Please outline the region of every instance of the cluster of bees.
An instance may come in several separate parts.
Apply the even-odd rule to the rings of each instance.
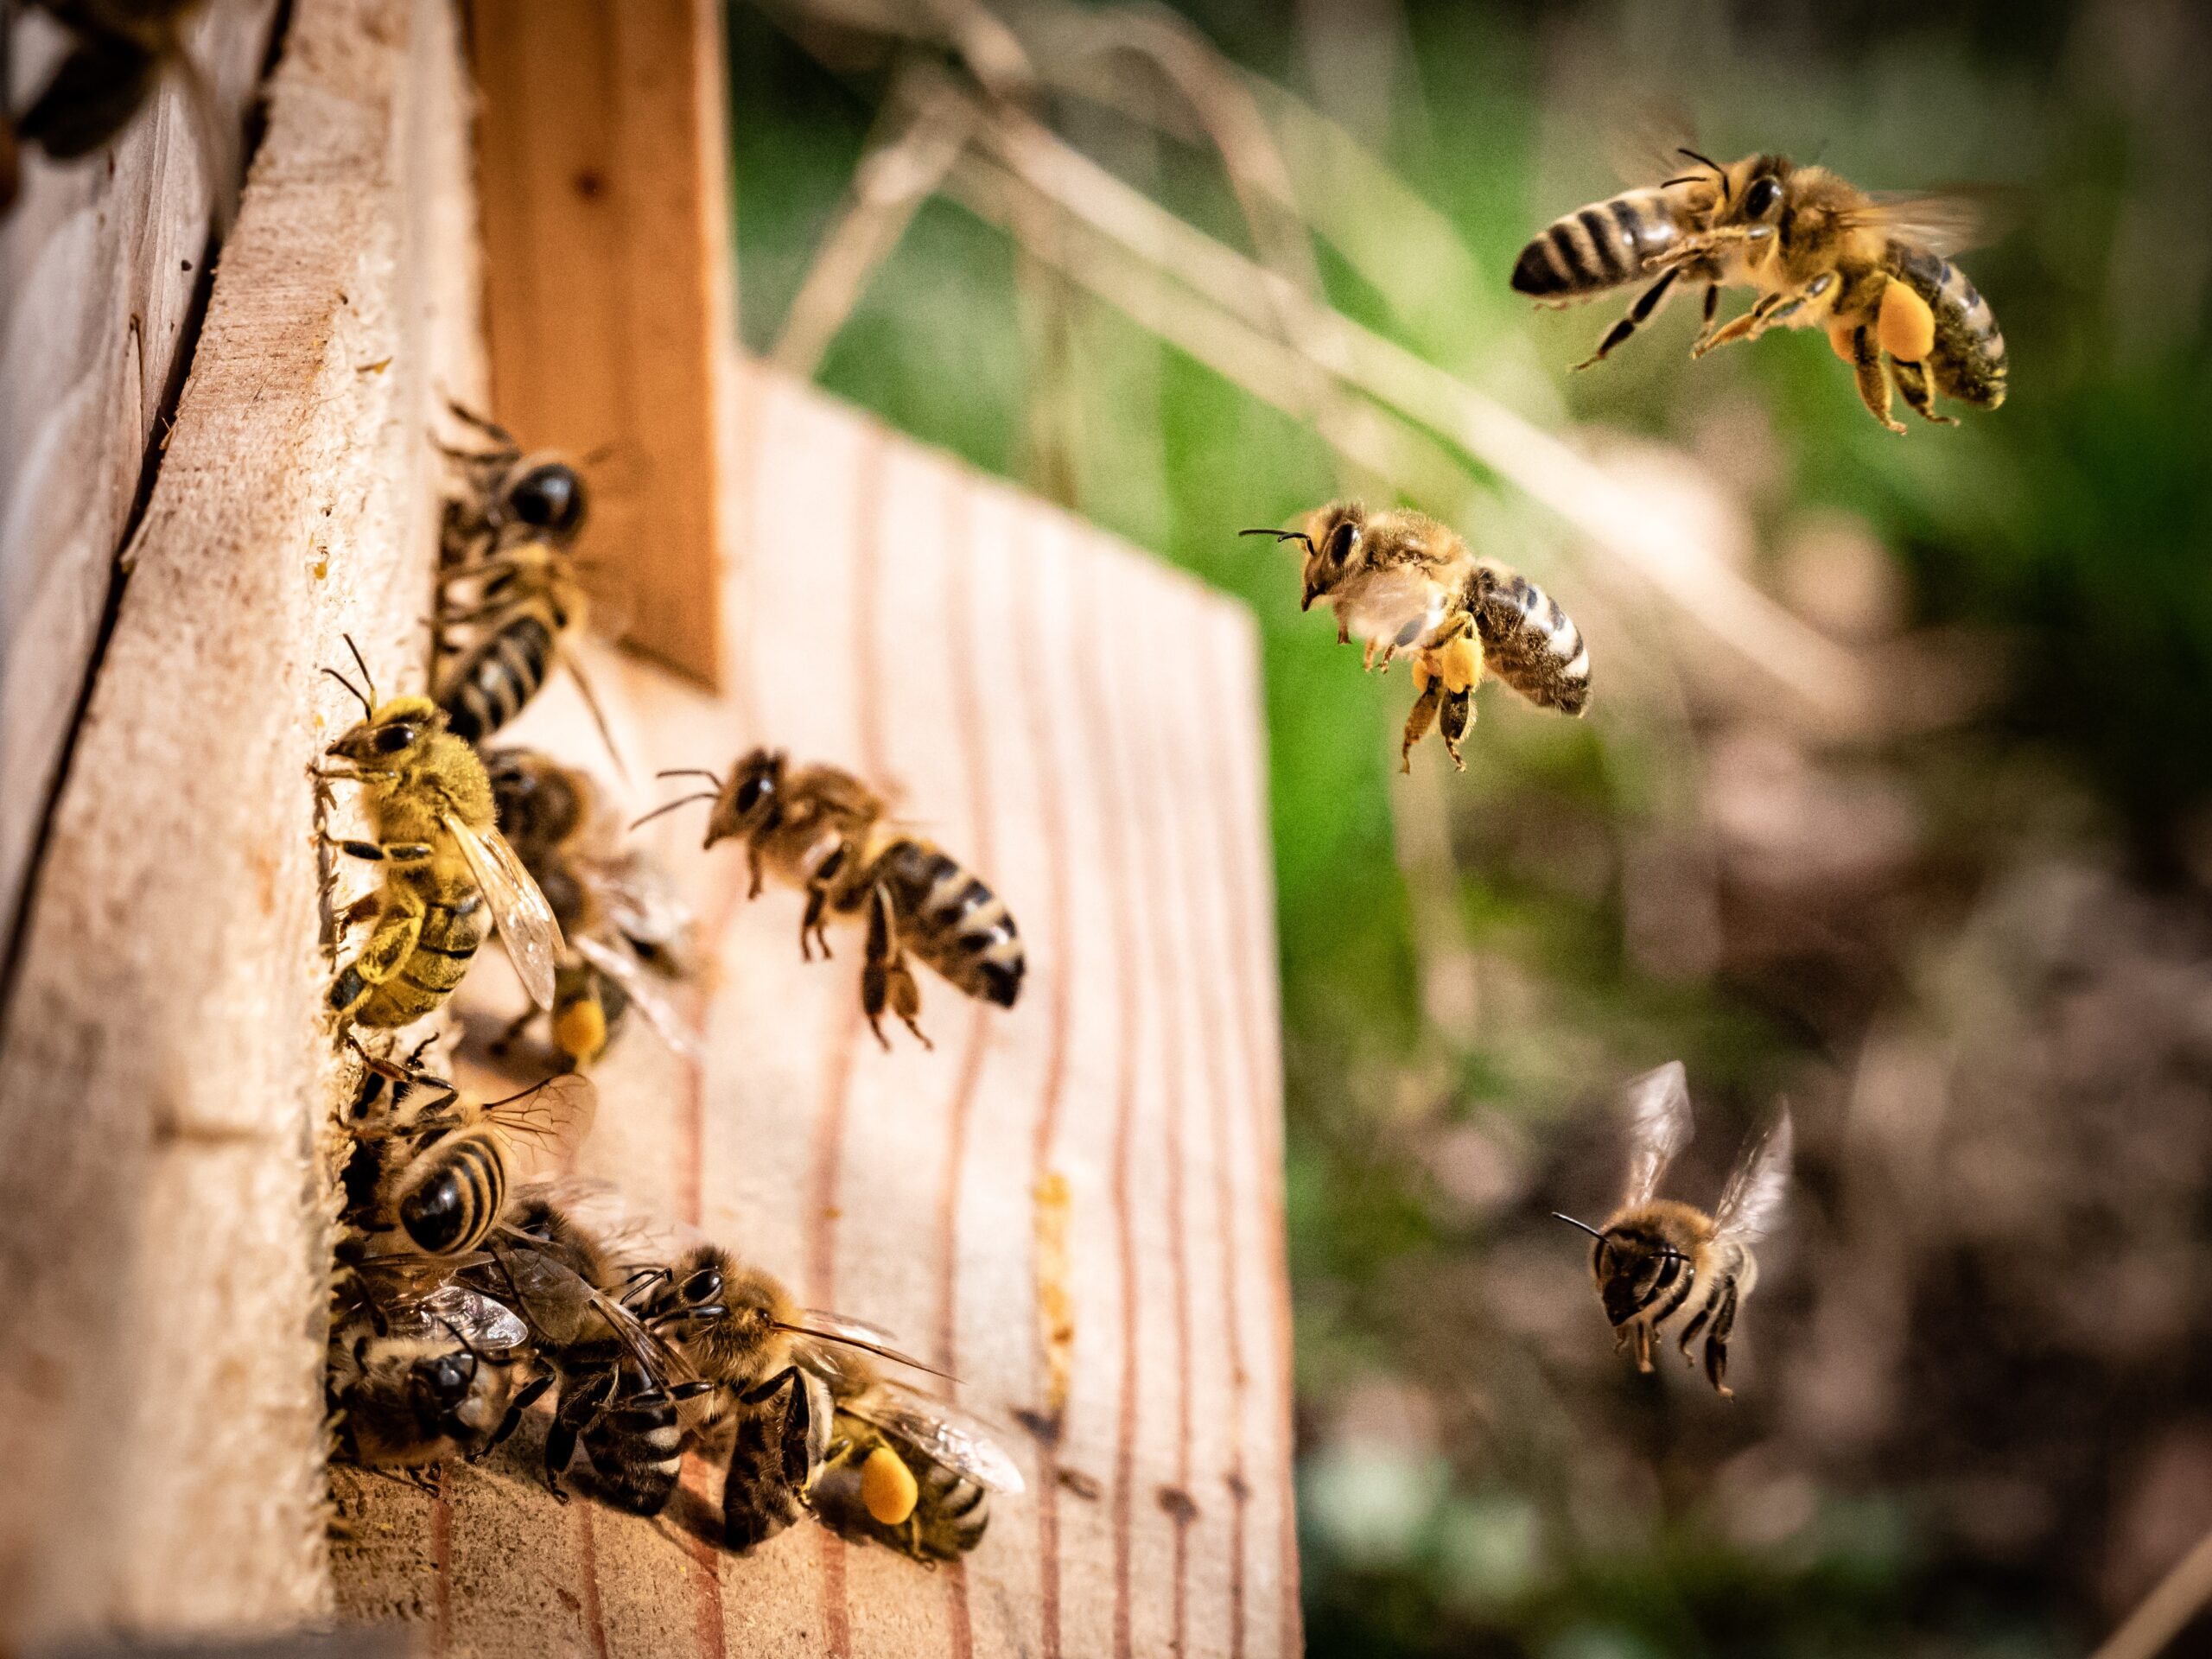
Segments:
[[[749,1549],[807,1513],[837,1531],[932,1562],[958,1558],[984,1535],[990,1493],[1021,1491],[1020,1472],[985,1430],[905,1378],[931,1370],[863,1320],[800,1306],[775,1277],[685,1230],[629,1214],[611,1190],[574,1179],[523,1180],[526,1164],[572,1152],[596,1116],[591,1067],[633,1007],[667,1043],[690,1054],[696,1045],[668,989],[694,973],[693,918],[654,864],[621,840],[590,775],[531,749],[485,747],[565,662],[587,607],[573,545],[587,510],[583,480],[562,459],[527,454],[502,428],[457,409],[474,441],[449,451],[459,484],[444,513],[433,695],[380,698],[358,651],[351,676],[327,669],[360,702],[362,718],[329,746],[317,785],[353,785],[372,835],[331,844],[378,874],[375,887],[338,912],[345,946],[327,995],[360,1077],[342,1123],[342,1205],[327,1382],[337,1452],[359,1465],[413,1473],[491,1453],[550,1392],[543,1478],[555,1494],[581,1448],[603,1501],[648,1516],[671,1503],[685,1456],[696,1454],[722,1471],[721,1535],[732,1550]],[[893,823],[885,798],[848,772],[757,749],[711,785],[658,810],[712,802],[704,843],[743,842],[756,897],[770,874],[804,893],[800,946],[810,957],[836,920],[863,931],[861,1001],[880,1041],[887,1012],[920,1038],[917,959],[972,996],[1012,1007],[1027,966],[1017,928],[1002,899],[952,857]],[[440,1011],[495,931],[532,1003],[494,1052],[546,1018],[557,1071],[502,1099],[476,1100],[425,1065],[429,1039],[401,1057],[371,1046]]]

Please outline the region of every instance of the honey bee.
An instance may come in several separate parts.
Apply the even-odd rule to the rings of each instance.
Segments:
[[[335,670],[323,670],[360,700],[365,717],[325,752],[350,769],[321,770],[318,778],[358,782],[377,839],[332,843],[350,856],[385,865],[384,881],[340,915],[345,926],[373,920],[369,941],[338,972],[327,1000],[352,1025],[391,1028],[411,1023],[439,1008],[465,974],[489,927],[494,926],[533,1003],[550,1008],[563,944],[558,923],[537,884],[498,830],[489,778],[472,747],[447,730],[446,715],[429,699],[408,696],[378,702],[365,663],[347,639],[367,689],[357,687]]]
[[[1300,543],[1305,548],[1302,611],[1322,601],[1337,613],[1338,643],[1363,642],[1364,667],[1386,669],[1401,650],[1413,653],[1416,697],[1402,736],[1402,770],[1409,770],[1411,748],[1435,723],[1456,767],[1465,770],[1459,746],[1475,717],[1473,690],[1486,671],[1535,704],[1579,717],[1587,708],[1590,693],[1589,653],[1579,629],[1544,590],[1501,564],[1477,558],[1457,532],[1427,516],[1403,509],[1371,512],[1358,501],[1338,501],[1313,511],[1302,531],[1249,530],[1240,533]]]
[[[1824,328],[1835,354],[1852,365],[1862,402],[1890,431],[1907,429],[1891,416],[1892,386],[1924,420],[1955,424],[1934,408],[1936,394],[1993,410],[2005,400],[2007,368],[2005,344],[1991,308],[1947,255],[1972,244],[1982,219],[1976,205],[1957,197],[1866,193],[1826,169],[1761,153],[1726,165],[1684,149],[1700,170],[1646,190],[1631,191],[1560,219],[1524,248],[1512,276],[1516,289],[1554,302],[1589,296],[1624,283],[1655,277],[1581,367],[1601,359],[1646,321],[1679,277],[1707,283],[1706,325],[1692,350],[1694,357],[1776,327]],[[1750,310],[1717,330],[1713,326],[1719,287],[1748,286],[1759,293]]]
[[[397,1065],[364,1055],[368,1077],[382,1087],[365,1087],[350,1125],[355,1145],[342,1177],[348,1201],[345,1218],[367,1246],[366,1255],[385,1254],[385,1242],[403,1234],[410,1249],[429,1257],[455,1257],[478,1250],[499,1222],[523,1146],[544,1157],[556,1156],[582,1143],[596,1112],[596,1094],[588,1080],[573,1074],[551,1077],[502,1100],[480,1103],[412,1064]]]
[[[37,147],[55,162],[80,159],[111,143],[151,98],[164,73],[174,69],[179,76],[212,178],[224,177],[221,165],[235,147],[226,138],[206,77],[184,46],[181,31],[200,0],[35,0],[70,36],[70,46],[41,90],[12,123],[17,144]]]
[[[887,1007],[927,1048],[931,1046],[918,1027],[919,988],[905,959],[907,949],[963,993],[1010,1009],[1017,1001],[1027,961],[1008,907],[984,881],[933,844],[892,825],[884,798],[852,774],[826,765],[790,769],[784,753],[763,748],[741,758],[726,785],[711,772],[690,770],[660,774],[704,778],[714,788],[666,803],[639,823],[699,800],[714,803],[703,845],[737,836],[746,841],[753,898],[760,894],[766,869],[808,895],[799,929],[803,957],[811,960],[813,942],[829,957],[826,916],[865,919],[866,938],[861,979],[861,1005],[880,1043],[890,1046],[880,1020]]]
[[[491,442],[488,449],[439,446],[461,474],[464,490],[445,501],[441,533],[442,563],[450,567],[474,563],[505,545],[521,541],[542,541],[564,549],[574,543],[588,516],[588,494],[581,473],[563,458],[550,453],[527,453],[507,429],[449,400],[450,413]]]
[[[632,1006],[677,1054],[696,1056],[697,1039],[662,992],[661,984],[689,978],[694,969],[694,918],[644,852],[612,846],[614,826],[599,807],[597,789],[589,776],[537,751],[511,747],[485,753],[501,831],[546,896],[563,931],[567,950],[557,968],[550,1027],[556,1049],[571,1067],[590,1065],[604,1052]],[[496,1046],[510,1046],[539,1015],[534,1008],[518,1017]]]
[[[333,1326],[327,1383],[340,1455],[362,1466],[423,1470],[456,1455],[473,1460],[499,1444],[551,1378],[537,1375],[524,1324],[497,1300],[461,1285],[443,1282],[426,1294],[405,1296],[387,1306],[357,1277],[342,1295]]]
[[[990,1491],[1020,1494],[1025,1484],[1017,1465],[971,1420],[940,1402],[923,1400],[882,1382],[837,1403],[826,1456],[808,1496],[817,1518],[840,1534],[882,1544],[925,1563],[950,1561],[976,1548],[988,1526]]]
[[[1726,1184],[1718,1210],[1711,1215],[1687,1204],[1653,1196],[1669,1165],[1692,1137],[1691,1109],[1683,1065],[1675,1061],[1636,1080],[1627,1090],[1630,1122],[1629,1175],[1620,1205],[1602,1230],[1563,1214],[1557,1217],[1592,1235],[1592,1273],[1606,1316],[1616,1332],[1616,1349],[1630,1348],[1640,1371],[1650,1372],[1653,1340],[1668,1319],[1684,1312],[1677,1348],[1688,1361],[1692,1342],[1703,1332],[1705,1374],[1720,1396],[1732,1395],[1725,1382],[1728,1344],[1739,1311],[1758,1281],[1751,1245],[1770,1231],[1779,1218],[1789,1183],[1794,1131],[1786,1108],[1747,1142]]]

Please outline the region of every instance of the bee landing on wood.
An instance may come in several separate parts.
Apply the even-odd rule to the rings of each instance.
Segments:
[[[1751,1246],[1770,1232],[1780,1217],[1789,1179],[1794,1131],[1786,1108],[1747,1142],[1726,1182],[1718,1210],[1711,1215],[1688,1204],[1654,1196],[1669,1165],[1692,1137],[1692,1116],[1684,1067],[1674,1061],[1629,1085],[1630,1167],[1620,1205],[1602,1230],[1558,1215],[1592,1236],[1592,1273],[1606,1316],[1616,1332],[1616,1348],[1631,1348],[1639,1370],[1650,1371],[1653,1339],[1669,1318],[1684,1314],[1677,1348],[1688,1360],[1691,1344],[1704,1333],[1704,1370],[1713,1389],[1725,1398],[1727,1345],[1741,1308],[1757,1283],[1757,1264]]]
[[[984,881],[934,844],[895,827],[883,797],[849,772],[826,765],[790,768],[783,753],[758,748],[740,760],[727,782],[703,770],[662,773],[704,779],[714,787],[665,804],[639,823],[699,800],[713,802],[704,846],[731,837],[745,841],[751,876],[750,895],[759,896],[767,871],[808,894],[799,931],[803,956],[810,960],[814,944],[830,955],[824,919],[833,915],[865,924],[866,938],[861,979],[861,1004],[878,1040],[889,1047],[880,1020],[887,1007],[928,1047],[918,1024],[920,991],[905,957],[908,950],[964,994],[1010,1009],[1017,1001],[1027,963],[1019,933],[1007,906]]]
[[[1478,559],[1456,531],[1426,515],[1406,510],[1371,512],[1357,501],[1339,501],[1314,511],[1302,531],[1247,530],[1240,533],[1298,542],[1305,548],[1301,610],[1320,601],[1336,612],[1338,643],[1362,642],[1363,667],[1386,671],[1398,652],[1412,652],[1416,699],[1402,738],[1402,770],[1410,770],[1410,748],[1436,724],[1456,767],[1464,771],[1459,746],[1475,715],[1473,691],[1486,671],[1530,702],[1576,717],[1586,711],[1590,693],[1590,656],[1578,628],[1543,589],[1499,563]]]
[[[497,828],[489,777],[472,747],[447,730],[445,714],[427,698],[405,696],[378,702],[365,663],[347,639],[365,685],[358,688],[334,670],[323,670],[361,702],[365,718],[327,749],[327,756],[347,763],[346,769],[318,771],[317,778],[359,783],[376,839],[334,842],[346,855],[384,866],[381,887],[341,912],[343,926],[373,920],[372,936],[358,954],[341,966],[328,995],[329,1005],[352,1024],[381,1028],[405,1026],[435,1011],[459,984],[489,928],[494,926],[532,1001],[545,1008],[554,1001],[556,965],[563,953],[560,928],[543,895]]]
[[[1935,410],[1936,394],[1994,410],[2005,397],[2007,365],[2004,339],[1988,304],[1946,256],[1973,244],[1983,226],[1978,205],[1960,197],[1869,194],[1821,167],[1799,167],[1780,155],[1755,155],[1726,166],[1684,149],[1699,170],[1645,190],[1633,191],[1562,218],[1525,247],[1512,275],[1515,289],[1550,304],[1586,298],[1626,283],[1655,278],[1581,367],[1601,359],[1649,317],[1678,279],[1707,284],[1706,325],[1692,351],[1694,357],[1776,327],[1824,328],[1836,354],[1853,367],[1859,396],[1873,416],[1893,433],[1907,429],[1891,416],[1892,385],[1916,413],[1935,423],[1955,423]],[[1759,293],[1751,310],[1715,331],[1713,324],[1720,286],[1748,286]]]

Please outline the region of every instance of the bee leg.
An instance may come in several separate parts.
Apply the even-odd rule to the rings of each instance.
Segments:
[[[888,1005],[926,1049],[934,1047],[915,1022],[919,1007],[918,988],[905,962],[889,894],[880,884],[872,890],[861,989],[864,1011],[880,1044],[887,1051],[891,1046],[880,1027],[880,1015]]]
[[[1711,338],[1716,324],[1720,298],[1720,284],[1717,282],[1708,282],[1703,296],[1700,330],[1693,343],[1693,356],[1698,355],[1698,348]]]
[[[1942,425],[1957,425],[1957,418],[1937,413],[1934,405],[1934,396],[1923,364],[1906,361],[1890,355],[1887,359],[1887,367],[1891,378],[1910,408],[1927,422]]]
[[[1851,358],[1858,389],[1863,402],[1878,421],[1894,434],[1904,435],[1908,429],[1891,415],[1891,394],[1890,381],[1871,328],[1863,325],[1854,329],[1850,335]]]
[[[557,1501],[565,1503],[569,1498],[559,1480],[573,1459],[581,1434],[599,1416],[607,1398],[612,1395],[620,1376],[610,1370],[604,1378],[590,1377],[581,1383],[565,1382],[544,1445],[544,1476],[549,1489]]]
[[[1410,749],[1426,734],[1434,720],[1444,695],[1443,679],[1433,673],[1425,658],[1415,658],[1413,671],[1416,690],[1420,693],[1406,721],[1402,738],[1402,773],[1410,773]]]
[[[1765,295],[1749,309],[1712,334],[1703,337],[1693,346],[1692,358],[1700,358],[1721,346],[1758,337],[1777,316],[1785,316],[1804,302],[1802,296]]]
[[[1722,1294],[1704,1350],[1705,1371],[1717,1394],[1725,1398],[1732,1396],[1732,1392],[1725,1383],[1727,1339],[1732,1332],[1738,1300],[1737,1283],[1731,1278]]]
[[[381,913],[377,928],[358,955],[339,970],[327,996],[331,1007],[346,1012],[363,1001],[376,986],[391,977],[414,950],[423,923],[424,912],[420,899],[401,889],[396,897],[389,890],[379,897],[392,900]]]
[[[341,933],[377,915],[381,906],[382,898],[381,890],[373,890],[359,898],[339,912],[334,919]]]
[[[1627,313],[1611,327],[1592,355],[1573,366],[1577,372],[1592,366],[1631,337],[1637,328],[1652,316],[1681,273],[1678,268],[1669,268],[1638,296]]]
[[[748,901],[760,896],[764,885],[764,874],[762,856],[760,849],[755,845],[748,843],[747,855],[749,876]]]
[[[555,1375],[549,1368],[542,1370],[517,1393],[499,1425],[480,1451],[467,1459],[473,1463],[489,1454],[512,1435],[525,1411],[539,1399],[556,1380]]]
[[[1464,772],[1465,767],[1460,753],[1460,744],[1475,719],[1471,687],[1455,690],[1446,690],[1442,702],[1440,732],[1456,770]]]
[[[811,961],[810,938],[820,940],[823,958],[830,960],[832,955],[823,930],[823,920],[828,900],[827,890],[821,886],[810,887],[800,925],[799,933],[803,960]]]

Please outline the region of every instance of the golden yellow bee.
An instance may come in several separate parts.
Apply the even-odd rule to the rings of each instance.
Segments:
[[[346,766],[317,775],[359,783],[376,839],[333,843],[349,856],[382,864],[385,873],[380,887],[342,913],[346,926],[372,920],[372,935],[356,956],[341,966],[329,994],[329,1005],[352,1024],[376,1027],[402,1027],[435,1011],[459,984],[488,929],[494,926],[533,1003],[550,1008],[563,946],[558,923],[537,885],[497,829],[489,777],[472,747],[447,730],[444,714],[426,698],[407,696],[380,702],[357,648],[353,651],[365,685],[359,688],[335,670],[323,670],[362,702],[365,717],[326,751]]]
[[[1692,1116],[1684,1067],[1675,1061],[1637,1079],[1629,1086],[1630,1167],[1621,1204],[1602,1230],[1558,1214],[1593,1236],[1592,1271],[1604,1310],[1616,1333],[1616,1347],[1631,1347],[1639,1370],[1650,1371],[1653,1338],[1678,1313],[1687,1315],[1677,1345],[1687,1360],[1692,1342],[1704,1333],[1704,1371],[1713,1388],[1725,1397],[1727,1346],[1742,1306],[1756,1286],[1758,1268],[1751,1247],[1778,1223],[1789,1182],[1794,1131],[1786,1108],[1747,1142],[1731,1173],[1715,1213],[1654,1196],[1669,1165],[1692,1137]]]
[[[810,960],[814,943],[830,955],[824,921],[830,915],[865,920],[866,940],[861,981],[862,1007],[879,1041],[889,1047],[880,1019],[887,1007],[928,1047],[917,1023],[920,991],[905,959],[907,949],[965,994],[1010,1009],[1016,1002],[1027,965],[1021,941],[1008,907],[983,880],[933,844],[894,826],[885,798],[852,774],[826,765],[790,768],[783,753],[758,748],[740,760],[726,784],[712,772],[688,769],[660,775],[702,777],[715,787],[667,803],[639,823],[699,800],[714,802],[704,845],[734,837],[746,842],[753,897],[760,895],[766,870],[808,894],[799,932],[803,955]]]
[[[1337,613],[1338,643],[1362,642],[1364,667],[1385,670],[1400,651],[1412,653],[1416,700],[1402,734],[1402,769],[1409,769],[1411,747],[1436,723],[1455,766],[1464,771],[1459,746],[1475,715],[1473,690],[1486,671],[1536,705],[1578,717],[1586,710],[1590,694],[1590,656],[1579,629],[1544,590],[1501,564],[1476,558],[1461,536],[1433,518],[1409,510],[1370,511],[1358,501],[1337,501],[1313,511],[1300,531],[1247,530],[1241,533],[1300,543],[1305,548],[1301,610],[1322,601]]]
[[[1827,169],[1762,153],[1725,165],[1684,149],[1697,170],[1655,187],[1630,191],[1560,218],[1524,248],[1512,274],[1515,289],[1548,303],[1586,298],[1626,283],[1651,281],[1582,367],[1601,359],[1651,316],[1677,279],[1706,284],[1706,325],[1692,351],[1694,356],[1776,327],[1824,328],[1836,354],[1853,367],[1861,400],[1894,433],[1906,429],[1891,416],[1892,386],[1927,421],[1953,423],[1934,408],[1937,393],[1986,410],[2000,406],[2006,392],[2005,342],[1987,302],[1946,256],[1970,244],[1983,222],[1979,206],[1958,196],[1881,194],[1863,191]],[[1750,310],[1717,330],[1713,326],[1721,286],[1749,286],[1759,295]]]

